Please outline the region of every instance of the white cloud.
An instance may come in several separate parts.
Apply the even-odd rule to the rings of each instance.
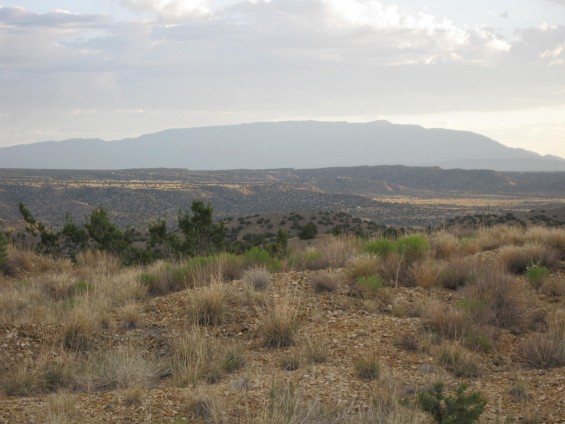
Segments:
[[[124,7],[135,12],[144,12],[149,11],[157,13],[161,18],[176,20],[192,16],[210,15],[211,11],[209,3],[207,0],[120,0],[120,4]]]

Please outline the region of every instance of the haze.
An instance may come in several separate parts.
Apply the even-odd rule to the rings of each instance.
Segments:
[[[565,157],[565,0],[516,0],[460,2],[447,1],[281,0],[164,0],[0,1],[0,147],[31,142],[82,137],[117,139],[170,128],[251,122],[313,119],[361,122],[379,119],[400,123],[475,131],[510,146]]]

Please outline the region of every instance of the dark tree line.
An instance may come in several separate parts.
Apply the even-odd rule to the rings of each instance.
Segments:
[[[109,252],[120,257],[125,264],[148,263],[156,259],[206,255],[217,253],[225,248],[226,232],[223,223],[215,223],[213,219],[213,207],[195,199],[189,211],[178,210],[178,229],[169,229],[165,220],[161,219],[149,225],[147,243],[136,243],[134,229],[130,227],[123,230],[112,222],[106,209],[101,206],[94,209],[81,226],[67,214],[63,230],[57,231],[37,220],[26,206],[20,203],[19,208],[26,225],[26,232],[39,238],[35,248],[41,253],[73,257],[79,252],[86,249],[95,249]],[[3,253],[0,247],[0,260]]]

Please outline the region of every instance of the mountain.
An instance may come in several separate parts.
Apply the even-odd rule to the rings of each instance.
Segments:
[[[426,129],[421,126],[392,124],[384,120],[365,123],[327,122],[304,121],[263,123],[167,130],[138,137],[109,142],[97,139],[76,139],[59,142],[54,141],[0,148],[0,168],[80,169],[183,168],[198,170],[299,168],[317,168],[339,166],[381,165],[440,166],[444,168],[489,169],[504,171],[565,171],[565,160],[555,156],[543,156],[521,149],[510,148],[484,136],[470,132],[439,129]]]

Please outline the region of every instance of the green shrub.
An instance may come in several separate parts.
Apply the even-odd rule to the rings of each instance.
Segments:
[[[386,239],[377,239],[368,242],[365,244],[363,250],[368,253],[383,257],[387,256],[394,251],[394,244],[390,240]]]
[[[469,394],[464,394],[467,387],[465,384],[460,384],[453,396],[445,396],[444,391],[444,384],[441,382],[437,382],[429,389],[419,393],[418,398],[420,408],[424,411],[431,415],[435,422],[441,424],[471,424],[477,422],[485,407],[487,402],[483,395],[479,392],[473,392]]]
[[[357,282],[360,288],[369,292],[375,292],[381,288],[382,288],[384,283],[382,278],[376,274],[372,276],[363,276],[357,279]]]
[[[74,292],[77,293],[87,292],[92,291],[94,286],[93,285],[90,281],[84,280],[80,280],[75,283],[74,288]]]
[[[266,267],[269,271],[274,272],[278,272],[282,270],[282,265],[281,261],[273,257],[267,250],[258,247],[254,247],[246,251],[243,255],[243,268],[250,268],[256,266],[262,266]]]
[[[301,227],[300,231],[298,235],[301,240],[305,240],[314,239],[316,236],[318,231],[317,228],[316,224],[310,222]]]
[[[535,265],[528,268],[525,275],[529,282],[536,290],[540,288],[542,284],[546,281],[550,273],[549,269],[545,267],[537,265]]]
[[[412,236],[401,238],[395,241],[394,246],[395,251],[404,256],[408,262],[409,262],[423,258],[430,248],[429,243],[425,237],[420,235],[415,235],[417,236]]]

